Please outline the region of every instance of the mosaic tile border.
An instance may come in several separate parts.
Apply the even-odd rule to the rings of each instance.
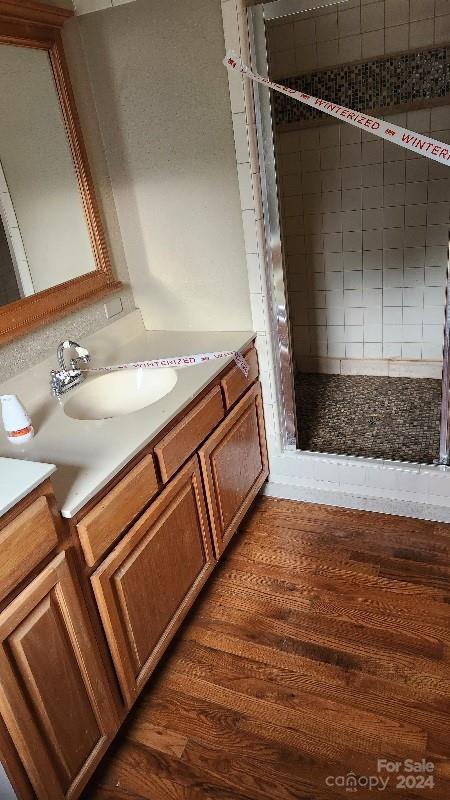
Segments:
[[[296,77],[284,79],[281,83],[297,90],[335,102],[361,112],[377,108],[391,107],[450,95],[450,47],[439,47],[417,53],[411,53],[323,70]],[[274,92],[274,116],[276,124],[306,121],[320,119],[325,116],[322,112],[307,107],[284,95]]]

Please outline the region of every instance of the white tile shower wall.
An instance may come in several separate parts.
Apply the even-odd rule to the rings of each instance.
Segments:
[[[319,368],[310,358],[382,360],[391,359],[441,361],[442,352],[446,273],[448,253],[450,177],[448,169],[347,126],[329,124],[301,130],[283,132],[278,135],[277,152],[289,296],[294,332],[294,348],[297,366],[302,369]],[[435,138],[450,142],[450,105],[387,116],[387,120],[432,134]]]
[[[450,37],[450,4],[446,1],[436,0],[350,0],[340,8],[325,8],[272,21],[269,25],[270,37],[269,42],[272,78],[279,79],[325,67],[387,55],[448,42]]]

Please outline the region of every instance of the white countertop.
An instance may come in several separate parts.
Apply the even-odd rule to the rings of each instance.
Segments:
[[[0,516],[3,515],[41,483],[54,473],[55,469],[55,465],[10,458],[4,458],[0,457]]]
[[[50,369],[56,367],[56,341],[55,356],[4,383],[0,388],[0,393],[16,393],[30,413],[36,434],[32,441],[19,447],[9,444],[3,431],[0,431],[0,455],[55,464],[57,468],[52,480],[60,510],[64,517],[72,517],[104,486],[192,400],[233,358],[222,359],[178,370],[178,382],[170,393],[152,405],[125,416],[101,420],[79,420],[67,417],[60,402],[51,397],[48,384]],[[125,362],[223,350],[240,350],[250,343],[254,335],[250,332],[151,332],[144,329],[139,312],[134,312],[90,336],[77,341],[90,350],[92,367]]]

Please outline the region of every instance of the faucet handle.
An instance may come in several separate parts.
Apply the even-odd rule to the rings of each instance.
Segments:
[[[57,353],[58,364],[62,370],[68,370],[65,361],[65,350],[74,350],[77,356],[71,359],[71,369],[76,369],[78,362],[88,363],[90,359],[90,355],[88,350],[72,340],[65,340],[58,345]]]

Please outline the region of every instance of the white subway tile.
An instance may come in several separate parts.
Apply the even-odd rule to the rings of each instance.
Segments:
[[[438,306],[428,306],[423,309],[423,323],[430,325],[436,325],[438,322],[440,325],[444,325],[445,310],[442,304]]]
[[[401,358],[401,343],[383,342],[383,357],[389,359],[394,359]]]
[[[385,307],[383,313],[383,323],[387,325],[402,325],[404,321],[401,307]]]
[[[386,0],[385,5],[385,23],[386,27],[395,26],[409,22],[409,0]]]
[[[381,269],[376,269],[372,270],[365,270],[363,274],[363,285],[364,289],[375,289],[382,288],[383,284],[383,274]]]
[[[346,341],[345,336],[345,329],[344,325],[328,325],[326,331],[327,329],[327,338],[329,343],[343,343]]]
[[[370,307],[375,308],[375,307],[382,308],[383,300],[383,290],[379,289],[363,289],[363,305],[370,308]]]
[[[426,242],[427,235],[427,230],[425,226],[407,226],[404,230],[404,237],[405,247],[411,248],[424,247]]]
[[[424,276],[424,268],[411,268],[405,267],[404,272],[404,284],[403,284],[405,288],[410,287],[412,288],[417,287],[423,287],[425,281]]]
[[[361,307],[363,304],[363,296],[362,291],[358,290],[344,290],[344,307]]]
[[[357,61],[361,60],[362,48],[361,36],[359,35],[352,35],[339,38],[338,43],[339,51],[339,63],[350,63],[353,61]]]
[[[403,307],[402,321],[404,325],[421,325],[424,320],[424,309],[420,307],[409,307]]]
[[[444,302],[443,290],[441,288],[429,287],[425,287],[423,291],[424,301],[424,306],[438,306]]]
[[[406,161],[392,161],[394,162],[385,163],[384,168],[384,185],[390,185],[405,182],[406,168]]]
[[[425,265],[425,247],[415,247],[413,248],[405,248],[404,253],[404,263],[406,267],[413,268],[419,268]]]
[[[448,248],[443,246],[426,246],[425,265],[428,266],[447,266],[448,258]]]
[[[383,351],[382,344],[378,343],[364,342],[364,359],[377,359],[377,368],[383,371],[375,374],[383,374],[387,375],[388,371],[387,364],[383,363],[379,363],[383,355]],[[375,364],[373,368],[375,370]]]
[[[355,359],[362,359],[364,354],[363,349],[363,342],[359,343],[346,343],[345,348],[346,358]]]
[[[364,231],[376,229],[380,229],[383,225],[383,209],[369,209],[363,211],[363,229]]]
[[[404,24],[386,28],[385,33],[385,51],[386,55],[390,54],[399,53],[408,49],[409,39],[409,24]]]
[[[399,288],[403,287],[403,269],[386,269],[386,267],[383,271],[383,287],[388,289],[393,288]]]
[[[387,324],[383,326],[383,342],[387,342],[400,343],[403,341],[403,325],[393,325]]]
[[[363,333],[364,337],[364,342],[382,342],[383,338],[383,326],[380,324],[373,324],[375,325],[365,324]]]
[[[446,269],[443,267],[426,267],[425,270],[425,284],[428,286],[440,287],[442,289],[444,288],[446,279]]]
[[[401,307],[403,303],[403,294],[402,289],[383,289],[383,305],[388,306]],[[423,303],[423,297],[422,300]],[[415,304],[418,305],[418,303]]]
[[[375,250],[364,250],[363,255],[363,266],[364,270],[374,270],[378,271],[382,269],[383,261],[383,252],[380,248]]]
[[[344,290],[362,290],[363,287],[362,282],[362,271],[349,271],[344,273]]]
[[[406,182],[416,182],[427,181],[429,177],[429,164],[428,159],[422,158],[415,160],[409,160],[405,162],[406,170]]]
[[[384,29],[361,34],[362,36],[362,58],[372,58],[378,56],[383,55],[385,51],[385,42]]]
[[[437,343],[442,345],[443,339],[443,326],[440,324],[423,324],[423,342]]]
[[[403,291],[403,305],[406,306],[422,307],[424,302],[424,290],[421,288],[404,288]]]
[[[443,353],[443,347],[442,343],[437,343],[424,342],[422,345],[422,359],[428,359],[433,360],[442,361]],[[431,377],[437,377],[434,373]]]
[[[379,306],[371,308],[366,308],[363,310],[364,316],[364,324],[382,324],[383,318],[383,308],[380,304]]]
[[[371,250],[382,249],[383,245],[383,231],[380,229],[376,230],[365,230],[363,233],[363,246],[364,250]]]
[[[343,260],[344,270],[352,270],[356,269],[358,270],[362,269],[363,265],[363,255],[362,250],[358,250],[354,251],[343,251]]]
[[[431,18],[411,23],[409,29],[409,46],[411,49],[424,47],[423,48],[432,46],[434,39],[434,18]]]
[[[400,248],[387,248],[382,251],[383,257],[383,269],[396,269],[403,268],[404,262],[404,250],[401,246]]]
[[[361,210],[362,206],[362,194],[361,189],[352,189],[348,190],[342,190],[342,210],[344,211]]]

